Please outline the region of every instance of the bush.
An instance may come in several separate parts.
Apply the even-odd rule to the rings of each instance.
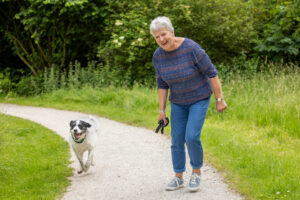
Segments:
[[[300,60],[300,6],[300,1],[296,0],[286,0],[284,1],[272,1],[265,5],[259,5],[258,3],[254,4],[258,7],[255,12],[259,12],[264,13],[265,17],[257,20],[257,23],[260,23],[258,31],[262,32],[261,33],[259,38],[256,42],[257,46],[254,48],[258,51],[259,55],[267,56],[270,59],[277,61],[283,60],[287,62]]]
[[[2,73],[0,73],[0,95],[5,95],[9,93],[9,91],[11,91],[13,87],[13,84],[9,78],[9,75],[6,75]]]
[[[251,10],[247,2],[239,0],[199,0],[195,1],[191,0],[180,0],[175,3],[174,9],[172,9],[175,28],[175,32],[178,35],[191,38],[200,44],[206,51],[214,63],[228,63],[240,55],[249,53],[256,37],[256,32],[253,25],[254,21],[252,18]]]
[[[237,76],[245,78],[251,78],[254,76],[263,69],[264,64],[263,61],[258,58],[249,58],[244,54],[239,57],[234,58],[232,62],[230,64],[226,64],[222,63],[216,65],[217,70],[218,68],[219,75],[221,79],[226,81],[231,79],[235,76]]]
[[[16,93],[17,95],[22,96],[31,96],[39,94],[43,91],[42,79],[40,77],[34,76],[30,76],[26,77],[23,77],[16,85],[16,89],[15,87]]]

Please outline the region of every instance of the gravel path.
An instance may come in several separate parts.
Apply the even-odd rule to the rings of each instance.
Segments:
[[[74,175],[70,178],[72,183],[63,197],[63,199],[70,200],[114,200],[118,199],[135,200],[147,199],[155,200],[170,199],[191,200],[195,199],[208,200],[230,200],[243,199],[243,197],[235,192],[229,189],[227,185],[223,182],[222,178],[213,167],[204,164],[202,171],[202,176],[201,189],[195,193],[190,193],[186,187],[176,191],[165,191],[164,188],[173,176],[170,151],[170,140],[165,136],[146,129],[127,125],[100,117],[96,117],[99,121],[100,129],[98,145],[95,152],[96,166],[91,168],[88,172],[79,175],[74,171]],[[64,111],[46,108],[23,106],[8,104],[0,104],[0,112],[10,115],[21,117],[38,123],[54,131],[66,139],[69,137],[69,121],[87,115],[79,112]],[[189,164],[189,160],[187,160],[187,172],[184,172],[185,184],[188,183],[191,172]],[[77,169],[80,166],[72,151],[72,167]]]

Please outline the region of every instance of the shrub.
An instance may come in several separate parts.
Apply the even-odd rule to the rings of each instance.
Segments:
[[[0,95],[4,95],[6,94],[13,88],[13,84],[9,78],[9,75],[6,75],[2,73],[0,73]]]
[[[175,3],[174,7],[172,10],[175,27],[175,31],[178,35],[191,38],[200,44],[206,51],[214,63],[219,63],[224,62],[229,63],[234,57],[238,57],[242,54],[248,54],[256,37],[256,32],[253,27],[254,21],[251,14],[251,10],[247,2],[239,0],[199,0],[195,1],[191,0],[180,0]]]
[[[300,60],[300,8],[300,1],[296,0],[287,0],[283,1],[272,1],[265,5],[260,5],[257,3],[255,4],[260,12],[266,14],[262,21],[261,19],[257,20],[260,25],[258,31],[262,32],[261,33],[259,38],[256,42],[256,47],[254,48],[258,51],[259,55],[267,56],[274,61],[278,61],[282,60],[286,61],[295,61]],[[263,20],[264,24],[261,24]]]
[[[17,95],[22,96],[31,96],[39,94],[43,91],[42,78],[41,78],[37,76],[26,76],[28,77],[23,77],[16,85],[16,86],[15,90]]]
[[[262,60],[258,58],[246,58],[248,57],[244,54],[239,57],[234,58],[230,64],[226,64],[222,63],[216,65],[216,67],[219,73],[219,75],[221,79],[226,81],[231,79],[235,76],[237,76],[245,78],[251,78],[254,76],[263,69],[264,64]]]

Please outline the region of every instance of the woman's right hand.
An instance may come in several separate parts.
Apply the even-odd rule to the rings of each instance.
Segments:
[[[161,119],[162,120],[164,121],[164,124],[167,124],[166,116],[165,112],[160,112],[158,119],[158,123]]]

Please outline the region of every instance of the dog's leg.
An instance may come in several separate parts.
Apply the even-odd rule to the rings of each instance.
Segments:
[[[89,149],[88,154],[88,158],[85,165],[84,170],[85,172],[88,171],[89,168],[93,162],[94,156],[94,150]]]
[[[76,172],[79,174],[80,174],[84,171],[85,167],[83,163],[83,152],[79,152],[75,150],[74,151],[76,156],[80,164],[80,170]]]
[[[96,165],[95,160],[93,155],[91,165],[94,166]]]
[[[95,164],[94,154],[94,150],[93,149],[93,154],[91,156],[91,166],[95,166],[96,162]]]

